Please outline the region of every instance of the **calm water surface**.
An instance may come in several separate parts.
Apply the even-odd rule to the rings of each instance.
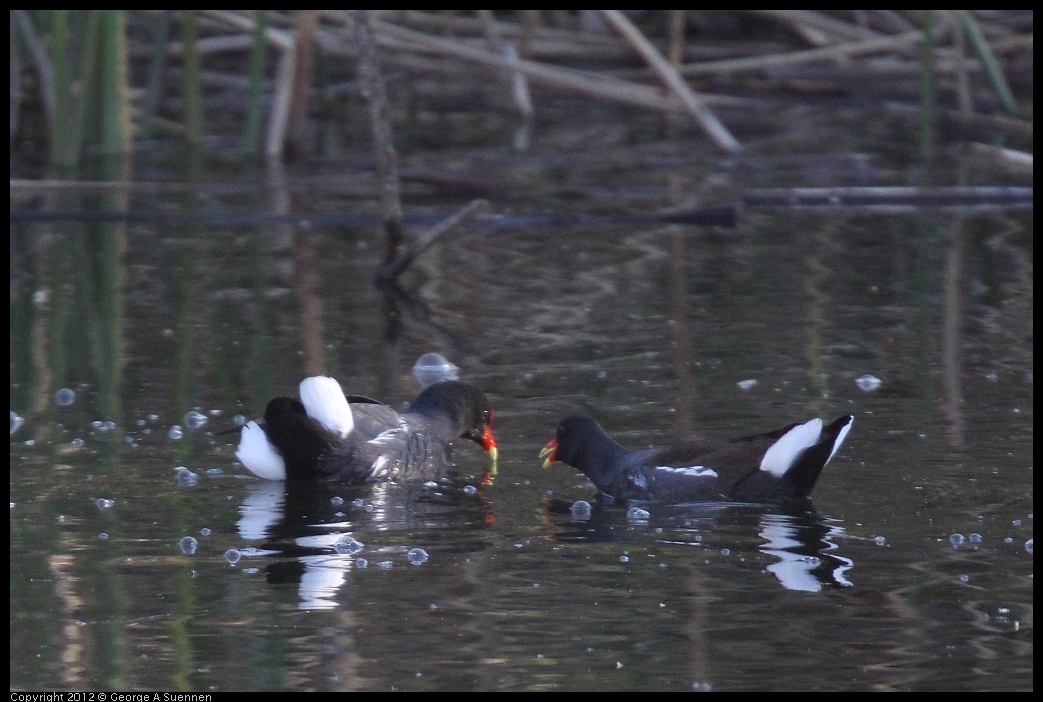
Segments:
[[[747,212],[735,230],[672,226],[502,228],[460,234],[426,252],[404,285],[415,295],[395,302],[392,327],[371,280],[380,255],[372,229],[40,224],[12,225],[11,408],[21,423],[11,435],[11,688],[83,690],[1028,690],[1032,688],[1032,213],[867,214]],[[494,479],[480,449],[463,444],[452,476],[436,485],[351,490],[329,485],[288,488],[249,477],[234,458],[234,437],[215,435],[316,371],[332,373],[347,390],[399,403],[416,393],[411,364],[426,351],[440,351],[492,397],[501,460]],[[652,507],[644,514],[598,501],[591,483],[567,466],[544,471],[537,456],[561,415],[591,412],[624,444],[637,448],[684,435],[735,436],[817,416],[856,415],[854,429],[816,487],[813,510],[791,512],[746,505]],[[636,168],[629,174],[583,174],[638,199],[659,172]],[[493,211],[564,211],[568,204],[493,199]],[[319,195],[307,210],[372,208]],[[186,206],[136,199],[129,209]],[[855,382],[868,373],[881,381],[872,392]],[[193,409],[207,421],[193,429],[184,416]],[[264,199],[217,208],[267,207]]]

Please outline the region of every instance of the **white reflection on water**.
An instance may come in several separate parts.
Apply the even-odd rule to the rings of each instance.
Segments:
[[[761,523],[760,535],[766,540],[766,544],[760,548],[762,552],[780,558],[779,562],[767,566],[766,570],[774,574],[785,588],[792,590],[814,592],[822,591],[824,584],[821,576],[815,574],[825,569],[829,570],[833,584],[851,586],[844,573],[855,565],[853,561],[834,553],[822,555],[835,563],[827,563],[818,555],[806,552],[806,541],[801,539],[798,526],[786,515],[765,514]],[[820,543],[832,548],[837,547],[829,538],[840,536],[845,532],[840,526],[829,526],[826,534],[817,538]]]

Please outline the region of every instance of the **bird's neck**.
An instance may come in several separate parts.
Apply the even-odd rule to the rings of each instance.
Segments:
[[[612,482],[618,469],[622,464],[621,459],[629,451],[603,431],[599,431],[588,440],[575,459],[582,463],[576,467],[588,475],[599,488]]]

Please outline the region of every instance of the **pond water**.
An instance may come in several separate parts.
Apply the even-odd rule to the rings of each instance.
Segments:
[[[691,141],[622,141],[603,151],[596,133],[567,140],[555,133],[523,155],[502,148],[472,153],[460,170],[482,184],[498,225],[464,227],[422,255],[401,281],[407,295],[383,296],[372,283],[381,256],[376,225],[198,220],[181,216],[285,211],[370,216],[378,211],[372,197],[342,194],[346,184],[371,178],[363,167],[342,163],[286,176],[285,188],[251,169],[206,171],[207,187],[76,195],[12,193],[11,336],[11,688],[22,690],[1032,690],[1033,530],[1032,210],[849,211],[748,208],[733,228],[613,221],[612,214],[703,198],[706,183],[734,189],[793,184],[897,184],[908,175],[860,160],[846,173],[833,161],[820,180],[813,161],[770,171],[728,169]],[[412,363],[431,350],[443,354],[491,397],[501,460],[492,479],[484,453],[465,441],[450,477],[436,485],[289,486],[253,479],[234,458],[235,436],[217,435],[317,371],[336,376],[347,391],[399,404],[417,393]],[[746,505],[652,506],[643,513],[600,501],[586,478],[566,465],[543,470],[538,455],[561,416],[578,410],[595,415],[619,441],[635,449],[690,435],[734,437],[810,418],[854,414],[854,428],[815,488],[813,510],[791,511]],[[405,181],[411,232],[450,213],[474,196],[428,180]],[[39,210],[93,211],[100,208],[146,213],[135,222],[44,221],[14,216]],[[403,159],[416,170],[464,162],[427,154]]]

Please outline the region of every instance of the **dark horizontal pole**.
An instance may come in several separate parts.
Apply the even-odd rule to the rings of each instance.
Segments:
[[[378,228],[383,226],[381,215],[365,213],[296,213],[282,214],[258,212],[237,213],[233,212],[172,212],[56,210],[12,210],[10,214],[10,223],[49,222],[159,224],[175,226],[182,225],[246,226],[267,225],[293,225],[297,226]],[[664,224],[668,223],[731,227],[735,225],[735,209],[727,205],[693,210],[664,213],[633,213],[611,214],[573,213],[513,213],[476,216],[473,220],[476,224],[496,230],[512,230],[556,226],[601,226],[617,224]],[[446,218],[443,214],[405,215],[404,222],[407,227],[432,227]]]

